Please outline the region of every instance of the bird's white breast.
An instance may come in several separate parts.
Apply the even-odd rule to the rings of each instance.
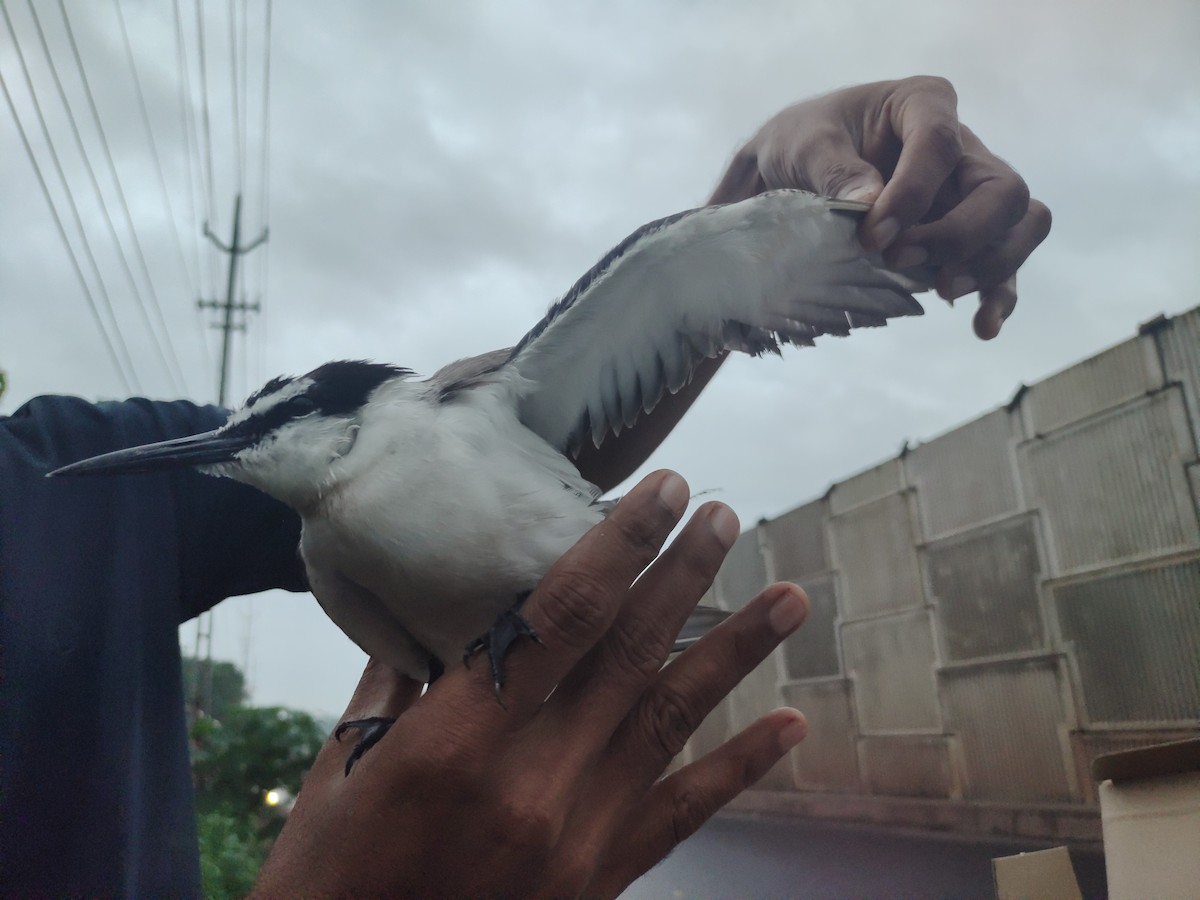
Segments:
[[[512,406],[479,389],[449,404],[432,403],[409,384],[399,384],[373,399],[351,453],[335,464],[332,482],[319,504],[305,514],[303,552],[308,566],[335,566],[339,573],[377,596],[392,616],[423,646],[447,663],[457,658],[466,644],[486,631],[503,608],[513,605],[578,538],[601,517],[569,462],[517,422]],[[321,602],[338,625],[337,603]],[[564,487],[563,475],[577,483]]]

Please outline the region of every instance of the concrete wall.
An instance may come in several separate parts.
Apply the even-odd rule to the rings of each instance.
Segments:
[[[744,533],[717,577],[717,603],[734,610],[771,580],[794,580],[810,593],[810,620],[713,715],[685,752],[693,759],[768,709],[787,703],[806,711],[811,736],[759,786],[772,793],[746,797],[742,806],[834,816],[840,808],[855,818],[969,828],[983,820],[990,831],[1061,838],[1054,821],[1039,830],[1029,822],[1060,813],[1067,829],[1088,837],[1087,815],[1097,801],[1088,768],[1092,756],[1114,749],[1186,736],[1200,728],[1200,310],[1146,324],[1132,339],[1018,392],[1007,405],[831,487],[829,493]]]

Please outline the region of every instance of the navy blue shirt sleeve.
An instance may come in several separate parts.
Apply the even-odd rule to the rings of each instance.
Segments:
[[[0,635],[5,697],[0,709],[0,896],[198,896],[199,876],[177,626],[225,597],[277,587],[303,589],[298,517],[284,506],[247,486],[186,471],[154,475],[45,479],[46,471],[94,454],[213,429],[225,419],[223,410],[186,403],[139,400],[93,404],[74,398],[43,396],[0,421]]]

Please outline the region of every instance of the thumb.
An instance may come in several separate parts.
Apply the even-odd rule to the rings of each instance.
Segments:
[[[884,180],[879,171],[860,156],[856,147],[848,134],[844,132],[834,132],[813,143],[807,150],[801,163],[804,169],[804,176],[813,191],[834,199],[873,203],[883,190]]]
[[[825,186],[821,193],[834,199],[873,203],[883,190],[883,178],[873,166],[861,159],[837,163],[825,172]]]

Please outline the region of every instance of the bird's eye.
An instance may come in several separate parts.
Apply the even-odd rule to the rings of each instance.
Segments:
[[[299,414],[304,415],[316,411],[316,404],[312,399],[306,396],[300,396],[295,398],[291,402],[292,408]]]

